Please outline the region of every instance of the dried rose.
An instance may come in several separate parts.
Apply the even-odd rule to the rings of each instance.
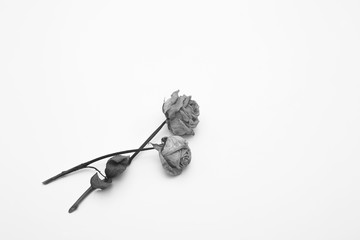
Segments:
[[[186,140],[179,136],[171,136],[162,138],[162,144],[156,145],[158,144],[153,144],[154,148],[159,151],[160,160],[164,169],[165,169],[168,174],[175,176],[181,174],[182,170],[190,163],[191,159],[191,153],[190,149]]]
[[[175,135],[194,135],[194,129],[199,122],[198,118],[199,114],[199,107],[197,103],[193,100],[191,100],[191,96],[181,95],[183,96],[178,97],[179,90],[172,93],[171,98],[164,102],[162,109],[167,119],[167,124],[170,131]]]

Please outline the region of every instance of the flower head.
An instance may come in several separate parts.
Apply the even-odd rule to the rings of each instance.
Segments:
[[[171,98],[164,102],[162,109],[167,119],[167,124],[170,131],[175,135],[194,135],[194,129],[199,122],[198,118],[199,114],[199,107],[197,103],[193,100],[192,100],[190,96],[183,95],[179,97],[179,90],[172,93]]]
[[[156,145],[158,144],[153,144],[154,148],[159,151],[160,160],[164,169],[165,169],[168,174],[175,176],[181,174],[182,170],[190,163],[191,159],[191,153],[190,149],[186,140],[179,136],[171,136],[162,138],[162,144]]]

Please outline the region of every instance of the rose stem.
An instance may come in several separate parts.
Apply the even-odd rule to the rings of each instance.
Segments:
[[[95,167],[91,166],[87,166],[86,168],[94,169],[96,171],[103,177],[105,178],[103,179],[107,179],[107,178],[100,170]]]
[[[130,165],[132,161],[137,155],[141,150],[141,149],[143,149],[152,139],[162,128],[166,123],[166,120],[165,120],[145,141],[139,148],[140,150],[139,150],[132,154],[129,160],[129,165]]]
[[[89,194],[95,190],[96,189],[91,186],[79,197],[79,198],[71,207],[68,211],[70,213],[74,212],[77,209],[79,205]]]
[[[43,184],[45,185],[54,181],[59,178],[64,176],[72,172],[85,168],[89,165],[93,163],[103,159],[106,158],[120,154],[124,154],[128,153],[135,152],[150,150],[155,149],[151,147],[152,148],[135,149],[117,152],[105,155],[94,159],[83,163],[76,166],[65,171],[63,171],[55,176],[52,177],[44,181]]]
[[[166,119],[149,137],[131,157],[130,156],[129,162],[129,166],[131,162],[139,152],[144,150],[148,148],[144,148],[152,139],[162,128],[165,125],[166,121]],[[79,205],[89,194],[95,190],[91,185],[80,197],[71,207],[68,211],[70,213],[71,213],[77,209]],[[149,150],[151,149],[155,149],[153,148],[149,148]],[[91,162],[90,160],[89,162]]]

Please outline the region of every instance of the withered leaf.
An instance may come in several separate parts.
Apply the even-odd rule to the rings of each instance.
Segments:
[[[111,181],[107,181],[99,178],[98,173],[94,174],[96,175],[93,175],[90,181],[91,185],[94,189],[103,189],[101,190],[105,189],[111,185]]]
[[[106,164],[105,173],[108,178],[113,178],[122,173],[126,170],[127,166],[129,166],[129,156],[124,156],[119,154],[109,159]]]

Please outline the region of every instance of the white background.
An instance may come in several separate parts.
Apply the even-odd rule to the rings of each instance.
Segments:
[[[303,239],[360,239],[360,149],[360,1],[137,1],[8,1],[0,0],[0,164],[1,174],[0,231],[2,239]],[[72,215],[66,211],[89,185],[93,170],[83,170],[45,186],[40,183],[51,176],[82,162],[107,153],[138,147],[164,119],[161,108],[163,102],[177,88],[200,104],[200,120],[195,136],[187,138],[193,154],[192,162],[183,174],[175,178],[167,176],[162,168],[156,151],[141,153],[126,172],[108,190],[93,192]],[[152,142],[158,142],[170,133],[165,127]],[[94,165],[103,170],[105,161]]]

